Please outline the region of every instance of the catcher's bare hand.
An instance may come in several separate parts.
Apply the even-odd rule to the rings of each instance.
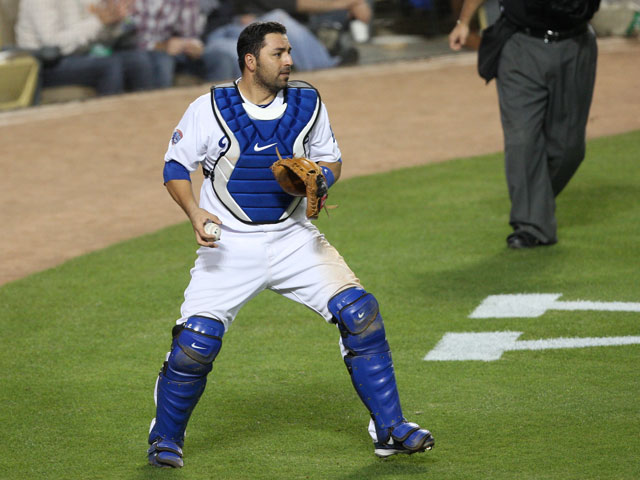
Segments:
[[[218,246],[210,235],[205,232],[204,227],[208,220],[221,226],[222,223],[217,216],[203,209],[198,207],[188,214],[192,224],[196,238],[196,240],[199,245],[213,248],[217,248]]]

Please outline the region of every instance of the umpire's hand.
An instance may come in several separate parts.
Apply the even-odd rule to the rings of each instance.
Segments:
[[[466,43],[467,39],[469,35],[469,25],[459,20],[454,28],[449,35],[449,45],[452,50],[459,51]]]

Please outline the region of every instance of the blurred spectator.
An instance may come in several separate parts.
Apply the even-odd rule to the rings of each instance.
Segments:
[[[374,0],[336,0],[332,1],[316,0],[297,0],[297,11],[308,15],[308,25],[325,44],[331,53],[338,55],[350,47],[353,41],[360,43],[368,41],[370,37],[371,23],[373,16],[373,8]]]
[[[373,13],[373,0],[292,0],[288,1],[284,0],[279,7],[288,11],[301,20],[308,22],[309,26],[314,30],[316,26],[330,24],[343,29],[348,27],[349,22],[355,20],[363,23],[369,25],[372,19]],[[255,0],[255,3],[272,5],[275,3],[267,0]],[[289,8],[286,4],[293,4]]]
[[[209,81],[215,81],[223,79],[230,79],[229,73],[236,61],[236,54],[230,59],[214,46],[205,47],[201,39],[206,20],[200,9],[199,0],[135,0],[132,20],[136,28],[138,48],[148,51],[152,64],[157,87],[171,87],[174,83],[174,77],[177,72],[183,72],[198,76]]]
[[[309,19],[308,14],[331,12],[345,13],[366,22],[371,20],[371,9],[365,0],[248,0],[241,2],[233,2],[229,0],[201,0],[203,10],[208,16],[208,30],[204,37],[207,48],[215,48],[229,58],[237,58],[236,45],[239,34],[247,24],[257,21],[276,21],[286,26],[289,41],[293,48],[291,53],[296,71],[304,71],[328,68],[357,61],[357,50],[350,44],[343,49],[330,52],[327,48],[304,22]],[[232,77],[240,77],[240,70],[236,63],[233,68]]]
[[[40,59],[43,65],[41,82],[43,86],[82,85],[95,88],[97,95],[117,94],[127,90],[133,91],[151,88],[153,83],[148,57],[142,52],[131,49],[120,49],[123,32],[123,22],[130,10],[132,0],[104,0],[96,3],[85,0],[21,0],[16,25],[16,39],[18,47],[31,51]]]

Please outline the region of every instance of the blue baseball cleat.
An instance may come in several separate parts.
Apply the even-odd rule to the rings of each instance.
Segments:
[[[432,449],[435,443],[433,436],[428,430],[420,428],[417,424],[409,422],[404,422],[393,429],[390,437],[387,442],[374,442],[374,452],[377,457],[384,458],[398,454],[410,454],[422,452]]]
[[[179,445],[171,441],[159,439],[152,444],[148,450],[148,460],[150,465],[162,468],[180,468],[184,465],[182,457],[183,453]]]

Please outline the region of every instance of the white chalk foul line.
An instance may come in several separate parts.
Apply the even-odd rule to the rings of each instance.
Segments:
[[[609,346],[618,346],[636,344],[640,344],[640,336],[596,337],[574,338],[566,338],[562,337],[549,339],[517,341],[522,332],[507,332],[480,332],[446,333],[437,345],[424,357],[424,361],[462,361],[467,360],[490,361],[499,360],[505,351],[514,351],[577,348]]]
[[[583,301],[557,301],[553,303],[552,310],[586,310],[609,311],[640,312],[640,303],[630,302],[605,302]]]
[[[558,301],[562,294],[553,293],[551,294],[515,294],[493,295],[486,297],[478,307],[470,314],[468,318],[533,318],[540,317],[549,310],[580,311],[590,310],[597,311],[640,312],[640,303],[628,302],[562,301]]]

